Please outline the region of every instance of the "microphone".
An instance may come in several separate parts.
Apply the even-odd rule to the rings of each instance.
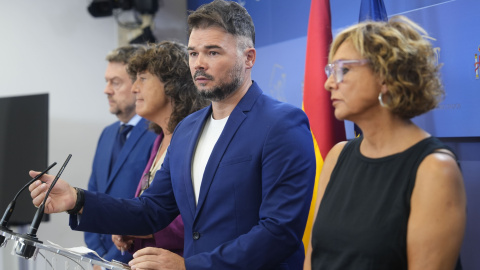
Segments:
[[[3,232],[0,236],[0,246],[2,246],[5,240],[5,236],[8,232],[8,234],[12,234],[13,233],[7,226],[10,218],[12,214],[15,207],[16,201],[21,192],[24,190],[31,184],[42,176],[53,167],[58,163],[54,162],[46,169],[32,179],[24,186],[17,193],[7,207],[2,218],[0,222],[0,232]]]
[[[36,235],[39,225],[43,217],[45,205],[47,199],[50,193],[60,176],[63,172],[70,159],[72,155],[70,153],[62,166],[52,182],[46,194],[43,202],[38,208],[36,213],[32,221],[29,232],[26,234],[20,235],[16,235],[18,236],[15,247],[15,253],[18,255],[27,259],[31,258],[35,254],[36,250],[35,243],[44,243],[39,241]]]

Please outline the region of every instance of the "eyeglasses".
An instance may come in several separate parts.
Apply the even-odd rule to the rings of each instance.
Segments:
[[[358,60],[338,60],[326,65],[325,68],[325,72],[328,78],[332,75],[334,75],[334,79],[337,84],[342,82],[343,80],[343,76],[349,71],[349,67],[343,67],[346,65],[363,65],[369,62],[369,60],[367,59],[360,59]]]

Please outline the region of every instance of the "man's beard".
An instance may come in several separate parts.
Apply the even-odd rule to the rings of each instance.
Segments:
[[[118,117],[127,116],[135,112],[135,103],[131,104],[127,104],[122,108],[120,104],[116,103],[115,106],[110,108],[110,112],[114,115]]]
[[[223,100],[229,96],[239,88],[242,82],[241,77],[242,65],[238,64],[234,64],[236,65],[229,71],[229,78],[231,78],[231,82],[227,83],[221,83],[217,86],[212,89],[201,90],[197,86],[197,91],[202,98],[212,101],[219,101]],[[203,76],[213,81],[214,77],[205,73],[205,71],[201,70],[196,70],[194,77]]]

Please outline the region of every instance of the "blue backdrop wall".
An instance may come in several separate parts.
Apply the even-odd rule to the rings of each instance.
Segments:
[[[384,0],[388,16],[403,15],[420,24],[435,39],[433,43],[438,53],[440,63],[443,63],[442,74],[447,96],[437,109],[414,119],[417,124],[452,147],[458,155],[463,172],[468,199],[468,212],[466,233],[461,255],[464,269],[480,269],[480,204],[480,82],[478,65],[480,61],[480,0]],[[306,41],[310,4],[310,0],[237,0],[251,13],[256,29],[257,61],[253,70],[253,78],[266,93],[278,99],[300,107],[302,104]],[[343,28],[358,22],[360,0],[331,0],[332,28],[333,35]],[[206,0],[188,0],[188,10],[194,10],[200,5],[212,1]],[[353,138],[353,123],[345,122],[347,138]],[[324,91],[323,85],[319,85],[319,91]]]

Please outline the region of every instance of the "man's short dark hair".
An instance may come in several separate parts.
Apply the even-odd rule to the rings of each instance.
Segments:
[[[245,8],[233,1],[216,0],[212,2],[201,6],[197,10],[192,12],[188,17],[189,35],[194,28],[206,28],[212,26],[216,26],[237,37],[245,37],[252,41],[249,46],[254,47],[255,43],[255,28],[252,19]]]

